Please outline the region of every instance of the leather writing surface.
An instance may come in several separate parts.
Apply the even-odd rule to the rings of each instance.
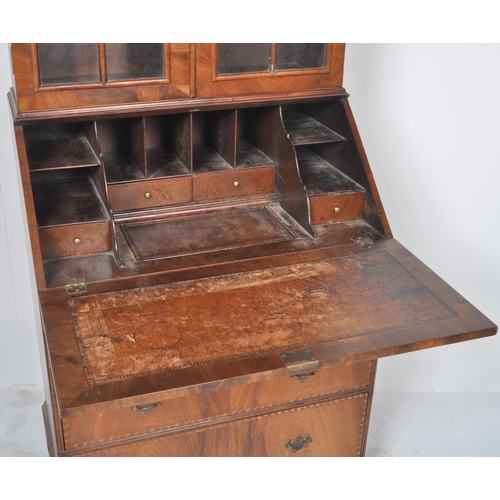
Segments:
[[[376,335],[380,332],[412,325],[455,317],[455,313],[386,252],[318,262],[307,263],[146,288],[76,298],[68,300],[89,384],[100,383],[162,371],[319,343],[347,337]]]

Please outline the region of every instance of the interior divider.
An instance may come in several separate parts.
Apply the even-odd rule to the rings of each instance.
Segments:
[[[267,107],[247,110],[246,133],[250,140],[255,145],[274,162],[276,170],[276,189],[280,205],[310,236],[314,236],[310,215],[310,206],[307,194],[299,172],[296,150],[285,129],[280,106]]]
[[[113,211],[109,200],[108,185],[104,157],[101,144],[102,137],[99,132],[98,122],[94,121],[93,124],[93,128],[95,140],[94,145],[90,139],[89,140],[100,160],[99,174],[92,174],[92,179],[100,196],[109,217],[111,228],[111,249],[117,265],[120,267],[123,265],[119,254],[115,220]]]
[[[191,114],[184,113],[180,114],[145,117],[146,178],[188,174],[192,172],[192,122]]]

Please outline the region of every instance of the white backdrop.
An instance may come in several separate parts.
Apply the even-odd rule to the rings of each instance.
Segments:
[[[500,324],[500,146],[500,45],[347,44],[344,86],[351,95],[351,104],[392,229],[395,237],[495,322]],[[9,358],[9,365],[0,365],[0,386],[12,379],[12,366],[18,371],[16,382],[41,385],[41,375],[31,356],[37,345],[34,330],[32,335],[16,335],[12,325],[21,322],[33,322],[34,311],[19,179],[17,174],[6,94],[11,83],[7,44],[0,44],[0,352]],[[383,359],[379,363],[377,389],[424,391],[499,391],[500,365],[497,361],[500,340],[499,336]]]

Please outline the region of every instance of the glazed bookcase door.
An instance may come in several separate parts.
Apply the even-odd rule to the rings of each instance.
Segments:
[[[341,87],[343,70],[344,44],[314,44],[257,43],[253,44],[196,44],[196,93],[198,97],[254,94],[278,92],[300,92]]]
[[[149,102],[188,97],[190,93],[189,52],[189,44],[134,43],[120,44],[88,43],[84,44],[12,44],[12,56],[14,68],[19,111],[23,112],[54,109],[97,106],[141,102]]]

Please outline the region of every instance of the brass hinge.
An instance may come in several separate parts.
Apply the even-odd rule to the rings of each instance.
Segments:
[[[307,378],[316,374],[319,367],[319,362],[313,352],[308,348],[299,350],[282,353],[279,354],[287,368],[287,374],[293,378],[295,378],[302,382],[307,379]]]
[[[75,277],[77,278],[73,278],[66,283],[65,287],[68,294],[73,294],[78,293],[87,292],[86,283],[85,278],[81,277]]]

